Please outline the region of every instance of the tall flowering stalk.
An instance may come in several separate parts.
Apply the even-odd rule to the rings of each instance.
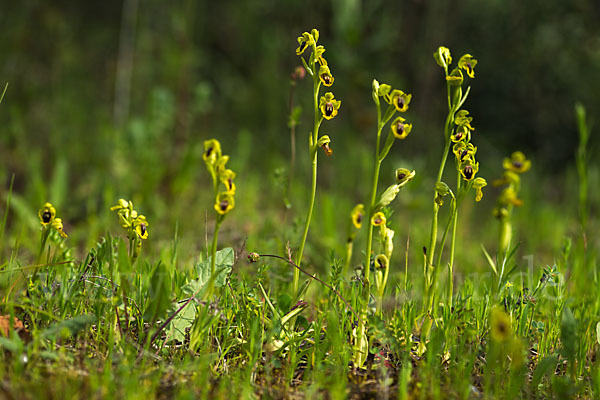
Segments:
[[[324,135],[319,138],[319,130],[323,119],[331,120],[336,116],[341,105],[341,101],[336,99],[331,91],[319,97],[321,85],[328,87],[333,85],[334,79],[329,66],[323,55],[326,47],[317,44],[320,32],[316,29],[312,29],[311,33],[305,32],[297,39],[299,45],[295,52],[299,57],[310,47],[311,52],[308,62],[302,57],[302,62],[307,73],[312,77],[313,81],[314,121],[313,130],[309,135],[309,153],[312,164],[312,180],[308,211],[297,257],[296,264],[300,266],[312,216],[316,195],[317,173],[317,154],[320,146],[329,157],[332,153],[330,136]],[[299,269],[294,269],[293,284],[293,291],[295,296],[299,296]]]
[[[520,206],[524,203],[518,197],[520,189],[520,175],[529,170],[531,166],[531,162],[525,156],[522,152],[518,151],[512,154],[510,158],[504,158],[503,163],[504,172],[502,178],[494,181],[494,186],[505,186],[498,199],[497,204],[493,212],[500,222],[498,254],[501,260],[507,255],[512,237],[512,232],[511,215],[515,206]]]
[[[396,183],[388,187],[377,202],[377,190],[381,164],[388,154],[396,139],[405,139],[412,129],[412,124],[407,123],[405,118],[399,116],[392,122],[386,140],[382,144],[381,137],[383,129],[397,112],[403,113],[407,111],[412,95],[399,90],[393,90],[391,86],[386,84],[381,84],[373,79],[372,90],[372,96],[377,112],[377,125],[375,159],[372,184],[368,207],[367,219],[368,223],[367,234],[361,302],[360,318],[355,335],[354,362],[355,366],[360,367],[364,364],[368,353],[368,338],[366,334],[366,325],[367,315],[371,293],[371,265],[373,264],[377,294],[377,310],[381,312],[381,305],[389,270],[389,262],[393,249],[393,242],[394,231],[388,228],[385,214],[382,210],[395,199],[401,187],[411,180],[416,172],[401,168],[396,171]],[[383,253],[376,256],[372,263],[373,231],[376,226],[380,229]],[[380,97],[388,106],[382,114]]]
[[[216,219],[211,250],[211,276],[214,276],[216,268],[216,257],[219,228],[226,216],[235,206],[235,197],[236,187],[234,181],[236,176],[235,172],[225,166],[229,160],[229,155],[222,155],[221,145],[219,141],[215,139],[211,139],[204,142],[205,150],[203,154],[203,159],[212,178],[215,201],[214,208],[216,215]]]
[[[444,148],[436,180],[433,201],[433,207],[429,246],[424,248],[424,273],[425,281],[423,311],[424,317],[421,335],[421,351],[423,349],[431,327],[434,310],[435,289],[442,261],[442,254],[447,236],[451,234],[450,245],[450,253],[448,263],[448,284],[447,299],[448,305],[452,305],[453,293],[454,259],[459,206],[464,197],[472,188],[476,190],[476,201],[480,201],[483,195],[482,188],[488,185],[484,178],[476,177],[480,164],[474,159],[477,149],[471,142],[471,136],[474,129],[471,124],[472,118],[467,110],[461,109],[465,102],[470,91],[470,86],[463,91],[463,86],[465,79],[463,72],[470,78],[474,78],[474,71],[477,61],[469,54],[465,54],[460,58],[456,67],[450,70],[452,59],[449,48],[441,46],[434,54],[435,61],[444,70],[447,87],[447,98],[448,112],[444,127]],[[451,200],[451,212],[443,233],[440,246],[436,254],[436,249],[438,238],[438,213],[448,195]],[[448,156],[451,148],[455,158],[456,176],[457,182],[454,191],[442,180]]]
[[[141,252],[142,244],[142,240],[146,240],[149,236],[148,229],[149,224],[145,216],[138,213],[133,207],[133,202],[123,199],[119,199],[118,203],[115,206],[111,207],[111,211],[116,211],[118,216],[121,227],[126,230],[129,241],[129,257],[132,265],[136,261]]]

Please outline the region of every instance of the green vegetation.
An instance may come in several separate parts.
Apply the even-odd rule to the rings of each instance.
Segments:
[[[598,188],[591,184],[600,171],[590,156],[594,135],[582,104],[574,108],[580,137],[575,159],[562,176],[550,175],[523,154],[515,141],[502,161],[487,156],[470,141],[486,139],[465,105],[487,95],[468,86],[487,62],[464,53],[453,66],[450,49],[440,46],[428,60],[442,68],[443,101],[448,106],[441,134],[422,145],[428,155],[406,151],[405,143],[424,140],[414,106],[420,93],[401,91],[370,77],[374,119],[366,129],[375,147],[342,145],[333,153],[333,139],[352,141],[356,131],[339,132],[336,118],[321,135],[321,123],[354,108],[344,97],[344,108],[332,92],[321,93],[321,85],[343,92],[344,80],[331,69],[317,28],[299,35],[296,53],[302,58],[292,77],[289,111],[290,138],[280,133],[279,140],[291,149],[291,162],[261,136],[242,130],[235,140],[215,134],[199,137],[171,135],[173,128],[191,118],[170,91],[156,88],[149,101],[149,110],[127,122],[120,120],[93,141],[92,167],[77,171],[86,160],[77,137],[51,136],[48,142],[59,141],[18,161],[22,169],[8,172],[13,162],[4,164],[7,185],[0,193],[4,206],[0,236],[0,392],[10,398],[72,397],[125,398],[360,398],[364,397],[431,398],[593,398],[600,394],[600,285],[598,274]],[[312,129],[303,125],[302,106],[294,106],[295,95],[308,93],[303,74],[312,79]],[[5,85],[0,102],[0,114],[10,111],[11,89]],[[198,86],[194,107],[209,106],[211,96]],[[295,135],[309,144],[295,166]],[[453,187],[445,173],[448,157],[454,157]],[[486,174],[502,176],[489,185],[481,175],[476,153]],[[442,151],[439,167],[428,164],[425,159]],[[327,156],[317,170],[317,155],[322,149]],[[26,141],[14,146],[25,155]],[[552,197],[557,186],[563,198]],[[233,157],[223,154],[221,142]],[[260,103],[269,108],[270,97]]]

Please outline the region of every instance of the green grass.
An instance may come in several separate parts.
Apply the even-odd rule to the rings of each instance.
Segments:
[[[299,146],[294,181],[287,182],[289,159],[262,147],[253,133],[242,131],[235,142],[224,143],[237,176],[236,206],[219,227],[219,253],[210,258],[215,221],[213,184],[203,166],[203,136],[182,144],[171,141],[168,127],[175,111],[159,108],[126,129],[99,134],[93,166],[83,167],[80,145],[66,141],[48,155],[25,142],[16,145],[23,166],[0,193],[4,206],[0,239],[0,314],[23,322],[27,331],[8,328],[9,336],[0,338],[0,392],[4,398],[89,398],[386,398],[594,398],[600,394],[600,289],[597,260],[599,246],[597,210],[600,190],[592,184],[583,196],[577,176],[597,183],[600,169],[586,157],[587,135],[578,153],[577,165],[565,166],[564,175],[547,176],[533,161],[533,169],[522,178],[520,196],[524,205],[513,210],[513,253],[506,259],[496,258],[499,226],[492,214],[500,190],[489,187],[477,208],[472,200],[461,202],[455,240],[453,303],[446,302],[447,272],[440,269],[429,337],[419,334],[426,305],[422,247],[429,244],[432,189],[438,180],[436,166],[426,155],[408,156],[398,144],[380,167],[381,181],[391,182],[397,165],[417,170],[417,175],[385,211],[396,236],[380,314],[372,297],[365,305],[360,265],[366,245],[365,226],[356,234],[351,270],[344,274],[348,222],[354,205],[371,195],[372,139],[364,146],[341,142],[331,159],[323,157],[319,167],[319,189],[301,267],[318,280],[298,272],[293,262],[303,234],[311,151]],[[130,198],[149,220],[149,234],[138,257],[132,257],[127,234],[110,208],[120,197]],[[69,238],[62,240],[55,230],[41,231],[37,211],[48,200],[55,205]],[[363,317],[369,339],[367,361],[359,369],[353,364],[358,317]],[[502,175],[501,154],[478,154],[489,182]],[[296,304],[295,272],[307,287],[302,304]],[[40,264],[36,262],[43,234],[49,234]],[[248,253],[281,255],[284,260],[263,256],[250,263]],[[448,221],[450,206],[439,208],[440,221]],[[489,264],[505,269],[499,282]],[[431,144],[437,156],[444,142]],[[419,141],[417,124],[409,139]],[[266,159],[257,165],[256,151]],[[9,90],[0,111],[10,102]]]

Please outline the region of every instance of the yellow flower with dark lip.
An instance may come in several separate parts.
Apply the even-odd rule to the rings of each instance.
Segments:
[[[321,65],[320,69],[319,70],[319,78],[323,85],[328,87],[333,85],[334,79],[334,78],[331,73],[329,67],[326,65]]]
[[[353,209],[351,213],[351,219],[353,224],[356,229],[360,229],[362,225],[362,221],[364,217],[364,205],[362,204],[357,204]]]
[[[322,114],[324,118],[329,120],[335,117],[338,113],[338,111],[341,105],[341,101],[335,99],[332,92],[328,92],[323,96],[321,96],[319,104]]]
[[[318,139],[317,143],[317,147],[321,147],[324,151],[327,156],[331,156],[333,153],[333,151],[330,146],[331,140],[328,135],[323,135]]]
[[[460,141],[453,146],[453,152],[458,162],[460,163],[464,161],[468,158],[474,159],[474,157],[477,151],[477,147],[471,143],[467,143],[464,141]]]
[[[396,182],[398,185],[403,186],[408,182],[413,179],[416,173],[413,169],[413,171],[403,168],[398,168],[395,172]]]
[[[399,139],[405,139],[412,130],[412,124],[405,123],[405,119],[399,115],[391,124],[391,130],[394,136]]]
[[[452,134],[451,137],[451,141],[455,143],[463,142],[466,141],[470,141],[471,137],[471,131],[467,126],[463,125],[464,126],[457,126],[455,130]]]
[[[384,270],[388,268],[389,262],[387,257],[383,254],[378,254],[380,255],[377,255],[374,261],[374,264],[375,268]]]
[[[480,177],[477,177],[473,182],[473,187],[476,191],[476,199],[475,197],[476,202],[478,202],[482,199],[483,195],[482,188],[486,186],[487,186],[487,182],[484,178]]]
[[[147,239],[148,237],[148,231],[147,229],[149,224],[148,223],[145,216],[143,215],[139,215],[134,219],[133,224],[135,231],[137,235],[140,239]]]
[[[48,202],[46,202],[38,212],[38,215],[40,219],[40,221],[43,226],[47,226],[52,223],[56,215],[56,211],[52,204]]]
[[[63,224],[61,218],[55,218],[52,222],[52,227],[57,230],[61,237],[66,238],[67,238],[67,234],[63,231]]]
[[[381,226],[386,224],[386,218],[383,212],[378,212],[374,214],[371,219],[371,222],[373,226]]]
[[[313,37],[310,33],[306,32],[304,32],[301,36],[297,38],[297,40],[299,44],[298,48],[296,49],[296,53],[297,55],[301,55],[308,47],[314,45],[315,41]]]
[[[215,139],[211,139],[204,142],[204,146],[205,150],[203,154],[203,158],[205,162],[210,165],[214,165],[221,156],[221,146],[219,141]]]
[[[463,84],[464,78],[462,72],[457,68],[455,68],[450,74],[446,76],[446,79],[449,84],[453,86],[459,86]]]
[[[468,181],[472,180],[475,176],[478,171],[479,167],[479,163],[474,161],[475,160],[469,158],[460,164],[460,172],[464,179]]]
[[[395,105],[396,110],[400,112],[404,112],[408,110],[408,106],[411,100],[412,96],[413,95],[405,93],[402,91],[397,89],[392,91],[389,95],[389,99],[391,100],[391,104]]]
[[[526,159],[526,157],[521,151],[517,151],[512,154],[510,158],[505,158],[503,161],[503,167],[507,170],[512,171],[519,174],[523,173],[527,171],[531,168],[531,161]]]
[[[236,176],[235,172],[230,169],[225,169],[220,175],[219,177],[221,181],[225,186],[226,187],[228,192],[235,193],[236,189],[235,183],[232,181],[234,180]]]
[[[475,59],[469,54],[465,54],[459,59],[458,63],[458,67],[465,70],[467,74],[470,78],[474,78],[474,68],[477,64],[478,61]]]
[[[217,196],[214,208],[219,214],[223,215],[227,213],[234,208],[235,204],[234,195],[230,192],[220,192]]]

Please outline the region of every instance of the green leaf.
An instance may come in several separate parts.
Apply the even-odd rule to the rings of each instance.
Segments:
[[[0,96],[0,104],[1,104],[3,100],[8,86],[8,81],[5,85],[5,86],[1,95]]]
[[[118,264],[119,282],[121,290],[124,294],[132,292],[131,291],[132,284],[131,280],[133,277],[133,270],[127,247],[127,245],[124,240],[118,238],[118,258],[117,256]]]
[[[485,248],[483,244],[481,244],[481,247],[484,254],[488,263],[496,275],[498,275],[496,264],[491,257]]]
[[[440,181],[435,184],[435,189],[436,193],[443,197],[449,194],[454,198],[454,194],[450,188],[445,182]]]
[[[597,341],[600,345],[600,322],[598,322],[596,326],[597,340]]]
[[[561,339],[563,350],[563,354],[570,363],[574,362],[576,355],[578,343],[577,330],[577,323],[570,308],[566,307],[563,311],[561,321]]]
[[[304,57],[301,57],[302,62],[305,69],[311,77],[314,75],[312,70],[308,65],[305,60]]]
[[[231,248],[224,248],[224,249],[217,251],[215,258],[215,266],[214,287],[223,287],[226,283],[228,278],[231,273],[234,262],[234,250]],[[203,293],[207,286],[207,284],[211,278],[211,262],[212,258],[210,255],[207,259],[200,262],[195,266],[198,279],[193,280],[183,287],[182,290],[186,294],[191,296],[195,294],[197,298],[201,298]]]
[[[166,267],[166,265],[159,261],[152,273],[150,281],[150,286],[147,294],[148,298],[144,311],[144,319],[151,324],[157,320],[164,317],[171,304],[171,276]]]
[[[379,155],[379,162],[383,161],[388,154],[393,144],[394,144],[395,138],[393,134],[390,129],[390,133],[389,131],[385,144]]]
[[[64,320],[48,328],[41,333],[41,337],[52,340],[63,337],[74,336],[81,331],[85,329],[96,321],[96,316],[89,314],[77,316],[71,319]]]
[[[538,363],[534,372],[531,383],[531,387],[533,391],[537,391],[537,388],[542,379],[544,375],[552,375],[556,366],[558,362],[558,359],[556,355],[552,355],[546,357]]]
[[[284,293],[279,296],[277,300],[277,304],[281,312],[284,313],[288,312],[290,310],[291,304],[292,299],[290,295],[286,293]]]
[[[171,321],[167,326],[166,330],[167,342],[176,341],[183,343],[184,342],[187,328],[191,327],[196,317],[196,307],[193,303],[188,305],[179,312]],[[171,305],[168,315],[174,314],[183,304],[176,302]]]
[[[374,212],[375,212],[386,206],[392,202],[396,197],[400,190],[401,185],[395,184],[388,187],[381,196],[379,201],[374,208]]]

